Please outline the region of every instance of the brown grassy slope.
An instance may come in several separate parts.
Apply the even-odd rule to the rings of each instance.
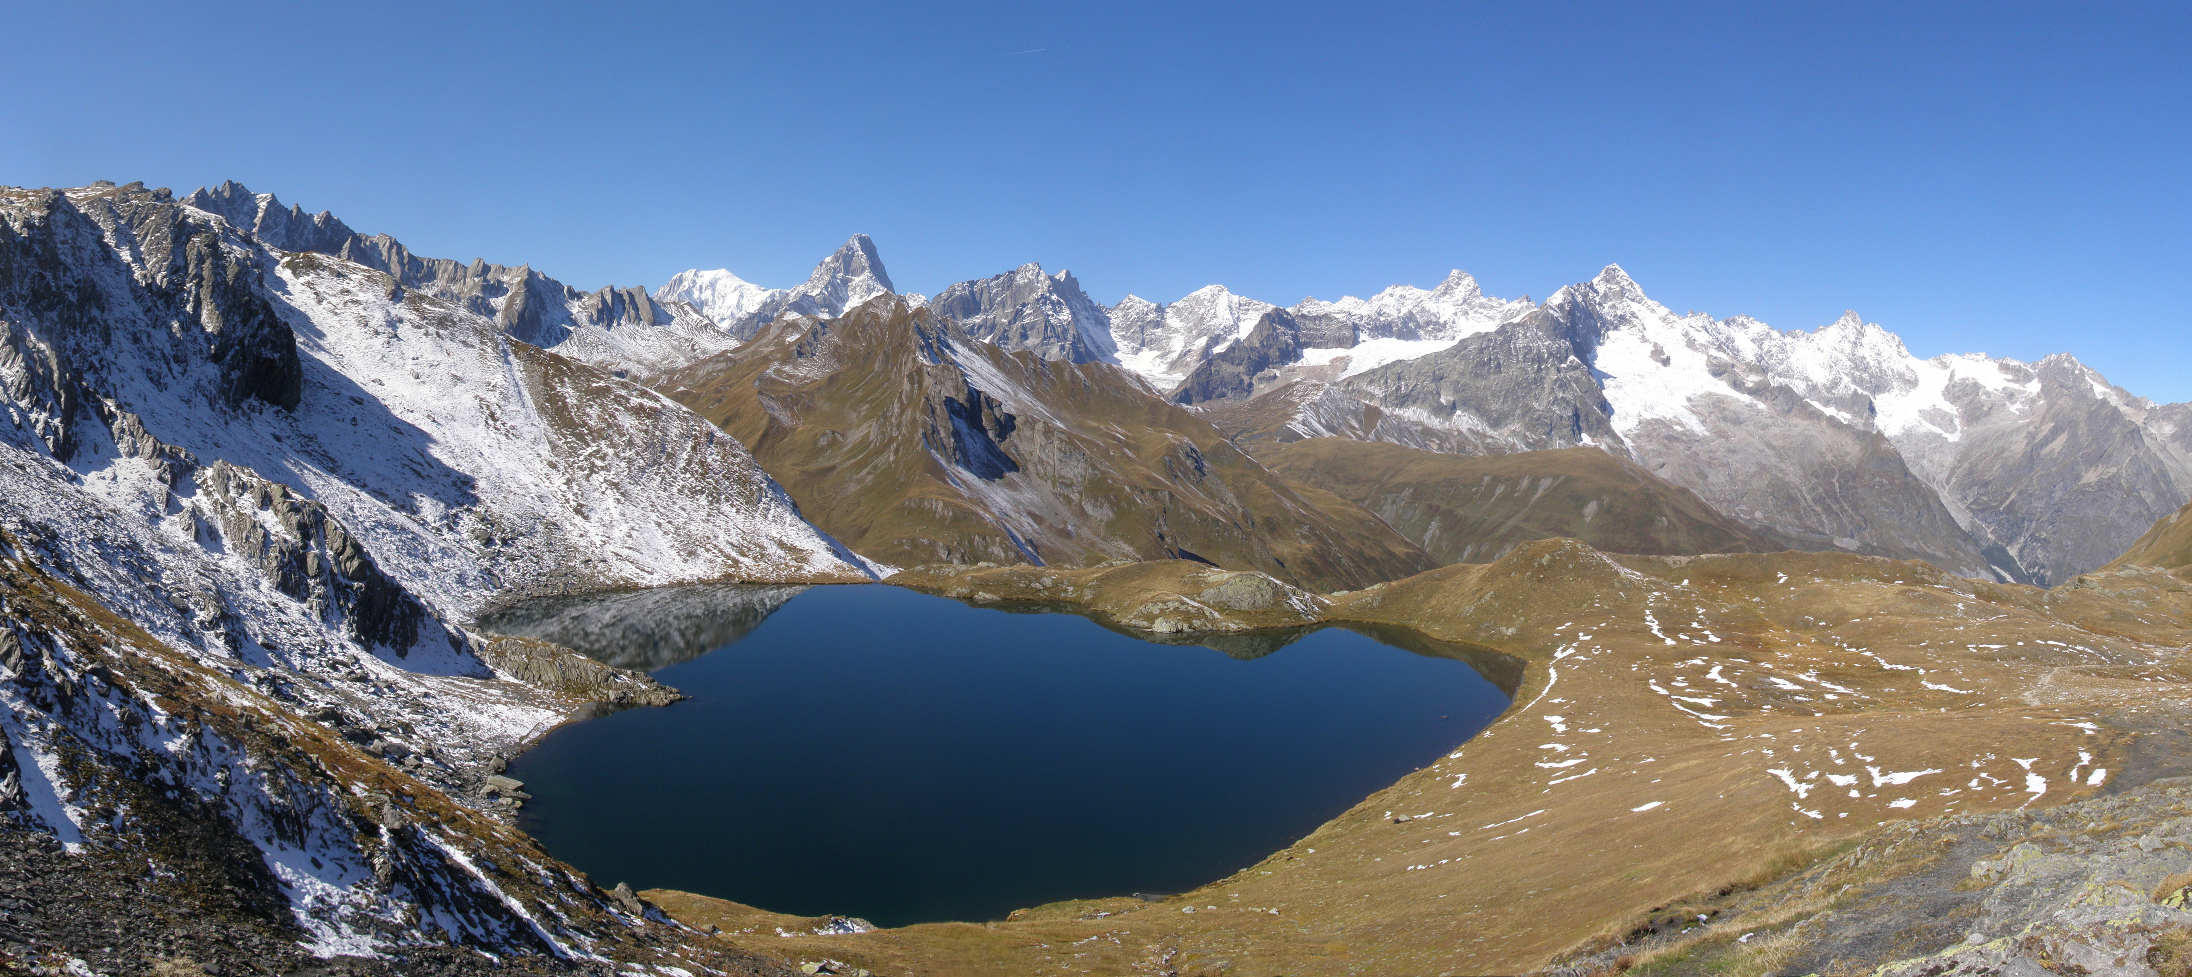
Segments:
[[[923,311],[880,300],[827,323],[798,319],[779,322],[746,346],[661,378],[657,386],[743,440],[815,524],[867,556],[894,564],[1017,562],[1075,565],[1118,559],[1190,558],[1260,572],[1318,590],[1357,587],[1431,567],[1428,556],[1365,510],[1322,492],[1297,490],[1244,454],[1195,414],[1162,400],[1113,366],[1048,361],[962,339]]]
[[[1693,493],[1657,478],[1641,467],[1595,449],[1579,448],[1484,457],[1465,457],[1342,438],[1316,438],[1258,448],[1255,455],[1278,475],[1319,487],[1366,507],[1443,563],[1491,561],[1524,541],[1573,537],[1606,552],[1672,555],[1735,552],[1769,552],[1789,548],[1717,511]]]
[[[2161,520],[2110,565],[2109,570],[2135,567],[2152,567],[2175,570],[2192,568],[2192,504]]]
[[[1389,624],[1528,661],[1515,705],[1485,732],[1242,873],[1161,903],[1109,897],[1030,908],[1003,922],[912,927],[869,935],[786,939],[784,948],[921,974],[1129,972],[1158,964],[1187,975],[1522,972],[1595,938],[1619,935],[1689,898],[1787,872],[1804,858],[1901,820],[2051,806],[2101,790],[2131,762],[2130,736],[2192,704],[2192,586],[2151,570],[2089,576],[2080,586],[2051,591],[1970,581],[1917,562],[1811,553],[1611,558],[1570,540],[1527,543],[1490,565],[1456,565],[1331,599],[1326,620]],[[681,902],[692,917],[754,926],[750,910],[711,900]]]

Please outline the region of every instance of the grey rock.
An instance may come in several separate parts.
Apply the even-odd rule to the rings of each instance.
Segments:
[[[929,306],[938,317],[956,324],[967,336],[1010,350],[1028,350],[1043,358],[1085,362],[1110,361],[1116,354],[1109,313],[1088,298],[1068,270],[1047,276],[1038,264],[1031,263],[991,278],[954,284],[930,300]]]
[[[510,337],[604,367],[629,372],[650,372],[696,360],[736,344],[730,323],[718,324],[681,303],[659,303],[642,288],[604,288],[588,294],[523,265],[512,266],[417,256],[390,235],[362,235],[328,212],[310,214],[232,182],[198,190],[183,199],[185,205],[214,214],[273,249],[349,260],[389,276],[389,296],[400,300],[407,289],[438,298],[495,321]]]
[[[1285,310],[1274,309],[1263,314],[1245,336],[1208,357],[1171,394],[1173,401],[1184,404],[1196,404],[1229,399],[1246,399],[1255,393],[1260,381],[1267,382],[1275,377],[1275,368],[1298,361],[1304,348],[1301,323]]]
[[[198,470],[191,508],[210,534],[220,539],[224,547],[257,565],[280,592],[314,607],[324,617],[338,617],[351,635],[367,645],[384,647],[403,657],[422,642],[462,647],[463,637],[443,625],[423,604],[380,570],[361,544],[326,512],[325,507],[247,469],[222,461]],[[263,513],[279,530],[272,529],[260,518]]]

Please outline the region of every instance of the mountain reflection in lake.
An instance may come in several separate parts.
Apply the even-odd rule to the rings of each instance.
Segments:
[[[594,595],[539,598],[487,615],[479,623],[487,631],[561,643],[601,662],[623,668],[650,672],[681,663],[739,640],[807,587],[792,585],[703,584]]]

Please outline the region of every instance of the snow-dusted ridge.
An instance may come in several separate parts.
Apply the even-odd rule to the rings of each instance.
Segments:
[[[738,442],[661,394],[512,335],[529,322],[522,290],[469,300],[430,280],[323,253],[282,251],[218,213],[145,188],[103,185],[67,191],[0,190],[0,594],[11,614],[0,634],[0,754],[36,775],[1,780],[0,813],[90,844],[112,843],[78,812],[113,802],[105,765],[144,763],[259,849],[317,952],[372,953],[410,942],[455,939],[491,949],[589,956],[603,920],[599,891],[524,864],[543,856],[484,816],[456,809],[422,836],[360,829],[377,815],[351,801],[354,775],[416,780],[412,793],[475,791],[483,764],[559,722],[588,696],[655,692],[647,683],[471,632],[466,623],[489,600],[518,593],[723,579],[806,581],[869,579],[876,570],[814,528]],[[255,727],[205,727],[186,717],[240,709],[268,715]],[[253,800],[241,793],[272,764],[303,779]],[[84,705],[87,691],[166,688],[178,675],[185,683],[171,692],[110,695],[106,706]],[[314,743],[315,760],[269,760],[281,743]],[[397,910],[425,898],[434,912],[412,923]],[[345,240],[354,253],[385,264],[392,253]],[[256,223],[275,211],[252,196]]]

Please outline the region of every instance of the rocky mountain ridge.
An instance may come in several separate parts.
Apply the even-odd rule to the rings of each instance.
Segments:
[[[2067,355],[2027,364],[1978,356],[1913,357],[1893,335],[1852,315],[1814,332],[1780,332],[1753,319],[1675,314],[1652,300],[1616,266],[1591,281],[1562,288],[1540,307],[1434,352],[1335,380],[1300,366],[1298,329],[1276,328],[1212,357],[1178,392],[1186,400],[1220,406],[1250,429],[1279,440],[1336,434],[1462,454],[1491,454],[1584,445],[1633,459],[1746,522],[1820,545],[1923,558],[1962,572],[2047,582],[2097,567],[2192,493],[2185,432],[2192,405],[2155,405],[2122,392]],[[1248,409],[1241,399],[1270,401]]]
[[[743,342],[780,316],[795,315],[811,318],[834,318],[873,298],[897,294],[873,242],[866,234],[856,234],[818,264],[805,283],[790,289],[769,289],[748,283],[725,269],[691,269],[674,276],[659,291],[665,301],[682,302],[714,320],[731,336]]]
[[[1810,545],[1929,559],[1958,572],[2047,582],[2097,567],[2192,493],[2192,405],[2155,405],[2122,391],[2066,354],[2029,364],[1974,354],[1918,359],[1891,333],[1852,314],[1814,331],[1783,332],[1747,316],[1677,315],[1655,302],[1617,265],[1542,301],[1487,297],[1473,278],[1457,270],[1433,289],[1395,285],[1367,299],[1307,300],[1284,308],[1210,285],[1168,305],[1130,295],[1109,308],[1092,301],[1068,273],[1049,275],[1032,263],[999,276],[956,284],[938,296],[938,312],[981,340],[1055,359],[1114,363],[1184,403],[1200,405],[1277,395],[1295,412],[1278,436],[1354,436],[1469,456],[1590,445],[1639,462],[1754,526]]]
[[[8,825],[35,828],[97,857],[200,858],[191,837],[263,866],[249,923],[321,954],[394,958],[450,944],[554,960],[675,959],[644,913],[553,866],[482,797],[483,776],[503,754],[594,701],[665,701],[647,679],[471,629],[469,618],[497,595],[731,577],[800,581],[868,579],[868,567],[812,527],[739,444],[663,396],[513,337],[507,322],[347,258],[274,249],[256,232],[161,190],[99,185],[67,191],[0,190],[0,543],[9,616],[0,641],[22,649],[0,684],[13,778]],[[156,801],[127,795],[130,783],[166,793]],[[413,813],[384,815],[375,797]],[[165,837],[181,818],[200,827]]]

